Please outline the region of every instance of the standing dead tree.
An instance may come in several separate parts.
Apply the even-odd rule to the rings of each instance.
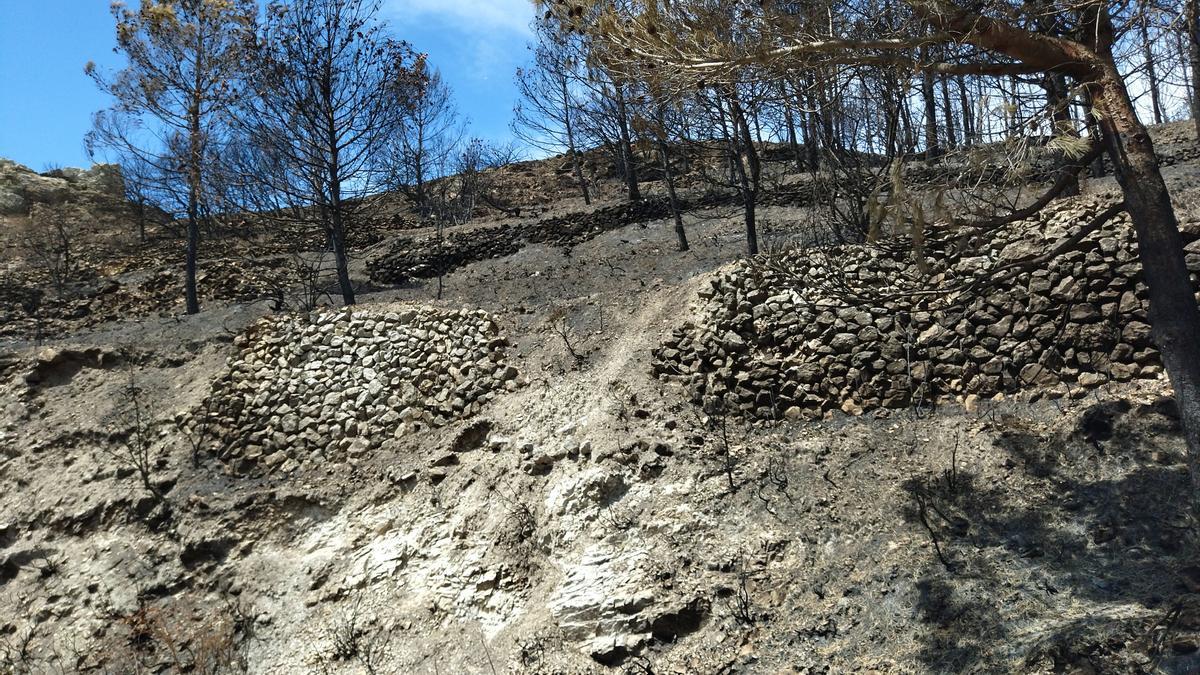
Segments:
[[[536,44],[533,49],[534,55],[532,66],[517,70],[515,83],[521,98],[514,108],[512,127],[514,134],[528,145],[547,152],[566,153],[572,172],[586,204],[591,204],[591,194],[583,172],[578,143],[578,120],[581,104],[575,91],[573,81],[578,75],[580,64],[570,36],[563,34],[554,27],[540,21],[536,27]]]
[[[678,252],[686,252],[690,249],[682,216],[683,212],[677,188],[677,176],[673,160],[672,146],[676,141],[674,132],[682,127],[663,97],[652,90],[646,94],[647,113],[644,118],[637,118],[635,126],[644,136],[652,139],[657,151],[664,182],[667,190],[668,202],[673,220]]]
[[[397,135],[422,80],[421,61],[405,43],[388,38],[378,17],[379,0],[297,0],[268,4],[267,17],[256,46],[256,66],[249,79],[255,96],[247,97],[239,111],[238,126],[248,150],[238,179],[249,188],[243,191],[257,211],[319,225],[330,243],[343,304],[355,305],[355,290],[349,272],[346,232],[368,196],[377,194],[388,176],[385,165],[374,160]]]
[[[238,84],[247,62],[247,36],[258,16],[254,0],[177,0],[170,2],[143,0],[137,10],[127,9],[122,2],[113,4],[117,36],[117,51],[127,58],[127,68],[114,75],[103,74],[90,62],[85,69],[101,90],[117,100],[113,108],[97,113],[85,143],[90,153],[104,148],[145,169],[141,175],[153,178],[157,192],[167,198],[164,206],[186,218],[185,297],[187,314],[200,311],[196,283],[201,223],[210,209],[208,202],[214,149],[219,144],[226,114],[239,97]]]
[[[1124,27],[1131,23],[1140,3],[1121,5],[995,0],[969,4],[946,0],[905,0],[900,6],[878,0],[827,0],[822,9],[828,17],[842,17],[832,31],[797,14],[793,3],[739,3],[735,12],[729,3],[713,3],[706,0],[640,3],[636,8],[617,7],[599,0],[544,3],[545,7],[575,29],[586,33],[605,48],[596,57],[630,77],[671,81],[681,91],[702,82],[710,86],[733,86],[751,68],[787,73],[829,66],[870,67],[882,64],[911,68],[913,72],[998,78],[1049,74],[1065,76],[1090,102],[1100,139],[1114,167],[1137,237],[1140,259],[1149,291],[1151,324],[1180,408],[1195,488],[1194,505],[1200,512],[1200,358],[1200,315],[1186,263],[1178,224],[1150,137],[1136,110],[1114,54]],[[938,45],[964,47],[946,51],[947,61],[919,58]],[[1047,28],[1040,21],[1044,15],[1057,15],[1060,19]],[[582,23],[578,19],[600,11],[601,19]],[[897,18],[889,23],[878,19],[892,12]],[[1022,132],[1010,125],[1008,134]],[[1019,115],[1019,105],[1008,108]]]
[[[444,176],[463,139],[464,131],[454,104],[452,92],[437,70],[430,70],[424,62],[419,64],[423,85],[414,95],[397,137],[390,139],[388,149],[383,155],[389,164],[388,170],[390,186],[405,192],[415,204],[423,217],[435,216],[434,198],[429,184],[431,180]]]
[[[70,204],[53,205],[34,204],[30,211],[29,223],[19,239],[20,245],[31,263],[48,275],[56,290],[61,293],[77,271],[76,248],[76,237],[80,225],[86,214],[80,207]]]
[[[121,170],[123,179],[123,193],[132,210],[137,234],[137,243],[144,245],[147,241],[147,225],[160,224],[162,212],[160,205],[161,201],[156,185],[161,179],[149,162],[134,155],[127,155],[122,158]]]

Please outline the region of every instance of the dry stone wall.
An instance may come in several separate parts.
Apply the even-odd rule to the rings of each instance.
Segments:
[[[669,217],[669,202],[661,199],[651,199],[596,210],[591,212],[547,219],[532,223],[480,228],[446,237],[440,247],[433,236],[421,238],[401,237],[393,245],[390,252],[370,262],[368,268],[372,280],[381,283],[402,283],[419,278],[430,278],[451,272],[473,262],[517,253],[526,243],[541,243],[570,246],[586,241],[606,231],[634,223]]]
[[[389,311],[343,310],[265,319],[235,341],[239,351],[229,359],[227,372],[215,383],[210,399],[211,412],[218,424],[216,452],[239,471],[295,469],[305,459],[340,459],[364,455],[387,439],[472,416],[499,392],[518,387],[518,371],[503,360],[508,344],[494,320],[483,311],[451,311],[410,307]]]
[[[183,271],[174,265],[162,265],[156,269],[124,277],[93,275],[70,285],[64,293],[47,292],[49,285],[34,275],[0,274],[0,337],[48,337],[68,335],[79,329],[134,317],[167,314],[182,303]],[[295,285],[295,274],[289,267],[293,261],[284,257],[263,257],[254,259],[236,258],[210,259],[202,262],[197,286],[202,301],[222,301],[245,302],[266,298],[283,302],[295,295],[289,289]]]
[[[603,233],[632,225],[671,217],[669,201],[665,198],[650,198],[635,202],[600,208],[593,211],[549,218],[530,223],[477,228],[470,231],[450,235],[439,244],[434,236],[396,238],[388,252],[368,262],[370,278],[377,283],[400,284],[415,279],[430,278],[449,273],[477,261],[512,255],[528,244],[545,244],[570,247],[586,242]],[[769,206],[804,205],[811,201],[811,189],[806,186],[792,186],[762,196],[758,203]],[[680,208],[685,211],[733,204],[737,201],[733,194],[708,194],[680,201]]]
[[[1200,146],[1197,142],[1194,123],[1190,121],[1172,123],[1152,127],[1151,134],[1160,166],[1167,167],[1200,159]]]
[[[848,412],[936,403],[948,397],[987,397],[1033,387],[1040,395],[1076,395],[1106,382],[1158,376],[1162,369],[1147,320],[1147,290],[1141,279],[1132,229],[1124,216],[1116,218],[1056,258],[1026,270],[1015,262],[1032,260],[1068,241],[1103,209],[1099,200],[1069,200],[1036,218],[984,235],[929,242],[930,273],[920,273],[907,246],[854,245],[822,250],[804,249],[748,261],[717,277],[702,293],[702,320],[682,326],[655,352],[654,373],[684,384],[694,402],[757,419],[798,418],[839,408]],[[1200,269],[1200,228],[1187,223],[1188,263],[1194,273]]]

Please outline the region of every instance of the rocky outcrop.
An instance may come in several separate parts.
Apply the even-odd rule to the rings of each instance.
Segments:
[[[23,166],[9,160],[0,160],[0,215],[14,215],[27,214],[32,203],[59,203],[65,200],[70,191],[66,179],[42,176]]]
[[[91,170],[75,169],[65,169],[39,174],[24,166],[8,160],[0,159],[0,216],[28,214],[33,203],[56,204],[75,199],[121,199],[123,185],[119,166],[114,165],[96,165]]]
[[[38,352],[29,371],[24,376],[24,382],[32,388],[48,387],[68,381],[83,368],[112,368],[121,361],[121,356],[113,351],[96,347],[78,349],[66,347],[47,347]]]
[[[518,371],[503,360],[507,344],[493,319],[481,311],[447,311],[410,307],[390,311],[333,311],[264,320],[234,342],[241,350],[229,360],[228,370],[215,384],[209,401],[210,414],[218,425],[216,452],[239,471],[291,470],[307,459],[361,457],[388,439],[474,415],[499,391],[517,387]]]
[[[1116,218],[1048,261],[1035,259],[1068,241],[1103,208],[1097,201],[1070,200],[1038,217],[983,235],[948,237],[928,244],[929,273],[919,271],[908,246],[855,245],[821,250],[807,249],[749,261],[715,279],[700,295],[705,302],[702,321],[681,326],[655,353],[654,370],[659,376],[686,384],[694,402],[719,407],[750,418],[771,419],[819,415],[833,408],[860,415],[864,410],[932,404],[948,396],[987,397],[1033,387],[1048,396],[1078,395],[1105,382],[1158,376],[1162,370],[1147,324],[1147,288],[1141,280],[1132,228],[1124,217]],[[1200,258],[1194,225],[1188,264],[1200,271]]]
[[[603,665],[617,665],[652,643],[670,643],[700,628],[710,611],[709,600],[698,596],[690,598],[664,597],[651,578],[651,561],[644,550],[616,548],[604,542],[590,547],[570,569],[548,606],[564,636],[578,643],[581,650]]]

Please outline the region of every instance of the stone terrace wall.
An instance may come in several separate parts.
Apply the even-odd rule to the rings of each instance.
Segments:
[[[737,415],[761,419],[811,417],[838,408],[855,414],[874,408],[901,408],[958,395],[988,397],[1029,387],[1049,396],[1077,395],[1104,382],[1158,376],[1162,369],[1146,321],[1146,286],[1141,282],[1132,230],[1125,216],[1116,218],[1055,260],[1013,276],[1000,272],[1004,265],[1045,253],[1066,241],[1103,209],[1097,202],[1077,199],[1063,202],[1037,219],[1021,222],[984,237],[930,243],[930,275],[918,273],[910,250],[902,246],[849,246],[818,251],[799,249],[775,258],[762,257],[741,264],[717,278],[700,295],[705,302],[699,324],[685,323],[655,352],[654,373],[685,384],[695,403],[709,405],[720,402]],[[1189,267],[1200,271],[1200,228],[1188,223]],[[991,289],[978,293],[962,289],[984,280],[998,281]]]
[[[234,342],[241,350],[229,360],[227,372],[214,384],[209,403],[218,423],[217,454],[240,471],[292,469],[307,458],[330,459],[362,455],[389,438],[475,415],[497,392],[517,387],[518,370],[503,361],[508,344],[491,317],[482,311],[441,311],[423,307],[384,312],[376,310],[332,311],[263,320]]]
[[[628,226],[671,217],[670,205],[666,198],[649,198],[641,201],[600,208],[590,212],[576,213],[546,219],[531,223],[478,228],[468,232],[451,234],[439,246],[434,236],[397,238],[388,252],[371,261],[367,266],[371,279],[377,283],[400,284],[414,279],[429,278],[448,273],[474,262],[514,254],[526,245],[537,243],[570,247],[586,242],[605,232]],[[804,205],[811,201],[810,187],[801,185],[763,195],[760,204],[769,206]],[[710,194],[680,201],[680,208],[685,211],[729,205],[737,202],[732,194]]]
[[[571,246],[584,242],[604,232],[630,224],[669,217],[669,203],[664,199],[649,199],[643,201],[599,209],[591,212],[547,219],[533,223],[480,228],[446,237],[440,246],[432,235],[421,238],[401,237],[394,242],[389,252],[370,262],[367,268],[374,282],[397,284],[420,278],[430,278],[449,273],[473,262],[514,254],[528,243],[545,243],[554,245]]]

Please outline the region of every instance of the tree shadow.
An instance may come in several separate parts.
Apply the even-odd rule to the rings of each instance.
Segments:
[[[923,626],[919,657],[931,672],[979,671],[1023,661],[1020,667],[1066,672],[1087,664],[1097,672],[1147,672],[1145,665],[1163,657],[1164,646],[1145,637],[1158,618],[1166,615],[1191,591],[1179,573],[1193,558],[1191,521],[1187,509],[1190,485],[1183,458],[1177,415],[1165,404],[1138,407],[1120,402],[1097,404],[1084,413],[1077,428],[1047,434],[1009,419],[994,441],[1010,473],[1004,480],[987,479],[955,469],[909,480],[903,487],[913,498],[903,513],[912,524],[927,533],[939,558],[925,569],[916,583],[916,616]],[[1200,647],[1200,640],[1173,642],[1172,659]]]

